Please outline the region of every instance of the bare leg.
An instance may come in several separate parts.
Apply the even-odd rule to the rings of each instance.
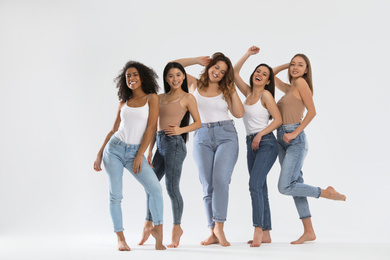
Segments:
[[[121,251],[129,251],[131,250],[129,246],[127,244],[122,230],[121,232],[117,232],[116,234],[118,239],[118,250]]]
[[[201,242],[201,245],[206,245],[215,244],[219,243],[219,241],[215,234],[214,233],[214,228],[211,228],[211,235],[205,240]]]
[[[167,248],[162,244],[163,240],[163,226],[162,224],[160,225],[155,225],[151,232],[152,236],[156,239],[156,243],[155,246],[156,250],[164,250]]]
[[[143,245],[145,241],[146,242],[150,235],[153,229],[153,223],[150,221],[145,221],[144,227],[143,230],[142,238],[138,245]]]
[[[316,235],[315,235],[311,220],[311,218],[304,218],[306,219],[302,219],[302,222],[304,227],[304,231],[303,235],[297,240],[290,243],[292,244],[301,244],[306,241],[312,241],[316,239]]]
[[[224,233],[223,229],[224,225],[224,222],[215,222],[215,226],[214,231],[215,236],[218,238],[220,244],[225,247],[228,246],[230,246],[230,244],[227,240]]]
[[[320,196],[324,198],[335,200],[339,200],[344,201],[346,200],[346,196],[336,191],[333,187],[330,186],[326,188],[328,189],[321,189],[321,194]]]
[[[272,239],[271,241],[270,230],[264,230],[263,232],[262,243],[271,243]]]
[[[172,243],[169,245],[167,246],[170,248],[174,248],[178,247],[180,240],[181,237],[183,233],[183,231],[180,225],[175,225],[173,226],[172,235]]]
[[[251,245],[250,243],[250,247],[259,247],[261,245],[263,236],[263,232],[262,227],[255,227],[253,239]]]

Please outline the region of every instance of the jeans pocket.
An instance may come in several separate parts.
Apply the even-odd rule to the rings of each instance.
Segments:
[[[236,131],[235,127],[233,126],[235,125],[223,125],[223,128],[225,131],[235,133]]]

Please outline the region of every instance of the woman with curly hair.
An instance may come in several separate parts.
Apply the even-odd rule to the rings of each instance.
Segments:
[[[234,76],[233,67],[229,58],[217,51],[210,59],[208,56],[180,59],[175,61],[185,66],[184,67],[197,64],[206,67],[200,76],[199,80],[188,74],[188,84],[197,101],[199,111],[202,124],[201,128],[195,131],[194,136],[194,158],[198,168],[200,180],[203,187],[203,199],[209,228],[211,229],[211,235],[200,244],[205,245],[219,243],[223,246],[231,246],[225,236],[223,228],[226,220],[228,203],[229,186],[233,170],[238,157],[238,141],[237,134],[233,120],[229,119],[228,110],[235,118],[242,118],[244,110],[243,106],[236,91],[234,84]]]
[[[126,168],[143,186],[146,192],[149,196],[149,207],[153,217],[154,227],[151,231],[156,240],[155,249],[160,250],[167,249],[162,245],[163,235],[163,202],[161,186],[156,176],[146,160],[144,153],[153,137],[157,127],[157,120],[159,112],[158,105],[158,98],[157,94],[158,86],[156,79],[157,75],[152,69],[138,62],[132,61],[128,61],[120,73],[115,80],[118,88],[118,96],[120,100],[112,130],[107,135],[94,163],[94,169],[101,172],[101,162],[103,161],[108,177],[109,182],[110,200],[110,210],[111,216],[118,241],[118,250],[123,251],[130,251],[130,247],[127,244],[123,232],[123,226],[121,206],[122,197],[122,186],[123,168]]]
[[[243,65],[250,56],[259,53],[260,48],[252,45],[245,54],[234,66],[236,84],[239,89],[246,98],[243,104],[245,112],[243,118],[247,134],[246,138],[247,148],[247,159],[248,169],[250,177],[249,182],[249,187],[252,203],[252,217],[254,229],[253,240],[248,242],[251,247],[259,247],[262,242],[267,243],[271,243],[270,229],[271,231],[271,217],[268,197],[267,176],[277,158],[278,150],[278,145],[275,137],[273,131],[282,124],[282,119],[274,98],[275,86],[273,71],[267,64],[261,64],[257,66],[249,78],[250,85],[247,85],[241,77],[239,73]],[[270,124],[268,123],[271,118],[275,118]]]
[[[317,198],[321,197],[329,199],[345,201],[346,196],[337,192],[334,188],[330,186],[326,189],[322,189],[318,187],[311,186],[304,183],[302,170],[303,162],[308,150],[308,144],[304,130],[309,124],[316,114],[316,110],[313,100],[313,89],[311,63],[305,54],[296,54],[289,63],[278,66],[273,69],[276,76],[282,70],[288,69],[288,76],[290,84],[282,82],[279,78],[275,77],[276,87],[286,94],[277,102],[282,118],[282,124],[277,131],[277,136],[279,151],[279,161],[281,166],[281,170],[278,185],[279,192],[293,197],[298,213],[304,228],[304,234],[291,244],[301,244],[307,241],[312,241],[316,239],[315,233],[312,225],[310,212],[307,197],[312,197]],[[307,112],[303,118],[305,108]]]
[[[176,62],[170,62],[164,67],[163,77],[165,94],[159,94],[159,110],[158,131],[156,137],[152,141],[149,147],[147,159],[154,167],[153,169],[160,181],[165,174],[166,188],[171,201],[173,218],[172,243],[167,247],[175,248],[179,245],[180,239],[183,233],[181,226],[181,221],[183,210],[183,200],[181,195],[179,186],[183,163],[187,153],[185,142],[187,141],[188,133],[201,127],[201,123],[199,114],[194,96],[188,93],[187,75],[182,65]],[[144,243],[150,235],[150,230],[153,228],[152,217],[149,210],[148,212],[140,244]],[[152,154],[153,146],[157,140],[157,148],[152,162]],[[193,123],[189,124],[190,113],[193,119]]]

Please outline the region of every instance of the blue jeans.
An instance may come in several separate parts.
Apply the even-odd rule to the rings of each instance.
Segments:
[[[308,218],[311,217],[307,197],[313,197],[318,198],[322,192],[320,188],[304,184],[302,168],[305,157],[308,151],[308,146],[305,133],[303,131],[294,139],[287,143],[282,140],[285,133],[291,133],[301,124],[297,123],[298,124],[283,125],[278,128],[277,133],[279,152],[279,161],[281,165],[281,170],[278,186],[278,188],[281,194],[293,196],[294,201],[299,214],[300,219]]]
[[[263,136],[259,144],[259,149],[255,150],[252,150],[252,142],[256,134],[251,134],[246,137],[247,149],[247,158],[248,170],[250,175],[249,184],[249,188],[252,201],[252,211],[253,227],[262,227],[263,230],[271,230],[271,218],[268,195],[267,182],[266,178],[277,157],[278,151],[278,145],[274,135],[272,132]]]
[[[233,170],[238,157],[238,142],[237,133],[232,120],[215,122],[202,124],[202,127],[195,131],[194,136],[193,148],[194,158],[198,168],[200,181],[203,187],[203,199],[209,228],[214,228],[216,222],[222,222],[226,221],[227,211],[228,205],[229,187]]]
[[[135,175],[132,170],[133,161],[137,154],[140,145],[136,145],[126,144],[114,136],[112,136],[104,149],[103,160],[106,171],[108,175],[110,196],[110,211],[114,227],[114,232],[119,232],[124,230],[123,226],[121,204],[122,198],[123,168],[126,168],[136,179],[136,180],[142,184],[146,192],[150,198],[149,205],[154,221],[155,226],[163,223],[163,205],[162,188],[155,174],[144,157],[142,165],[142,171]]]
[[[180,225],[183,211],[183,200],[181,195],[179,186],[183,163],[187,153],[186,146],[183,138],[181,135],[175,136],[169,136],[164,133],[164,131],[158,131],[156,137],[157,149],[152,162],[153,169],[159,181],[160,181],[165,174],[166,188],[169,196],[171,200],[173,217],[173,225]],[[146,220],[151,221],[153,219],[148,206],[147,208],[147,215]]]

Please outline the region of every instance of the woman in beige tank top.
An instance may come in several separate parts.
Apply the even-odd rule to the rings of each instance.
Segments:
[[[278,186],[280,192],[285,195],[293,196],[295,204],[304,228],[304,234],[297,240],[290,243],[295,244],[301,244],[306,241],[312,241],[316,239],[315,233],[312,225],[310,212],[307,197],[313,197],[317,198],[321,197],[336,200],[340,200],[345,201],[346,196],[339,193],[331,186],[326,189],[311,186],[303,183],[303,175],[302,170],[303,162],[308,150],[307,142],[304,130],[315,116],[316,112],[312,96],[313,91],[311,65],[309,60],[304,54],[297,54],[292,58],[291,62],[277,67],[273,69],[276,76],[282,70],[288,69],[289,84],[282,82],[279,78],[275,77],[276,87],[286,94],[277,103],[282,116],[283,125],[278,128],[279,159],[281,166],[281,171]],[[303,118],[305,107],[307,112]]]

